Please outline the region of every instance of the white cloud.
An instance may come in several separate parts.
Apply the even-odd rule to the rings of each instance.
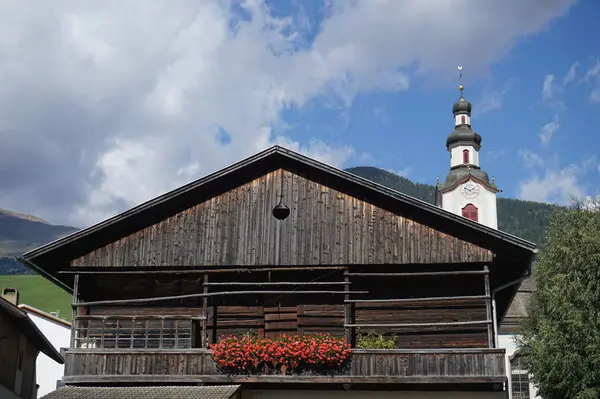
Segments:
[[[600,59],[598,59],[594,65],[589,68],[584,77],[584,80],[587,81],[600,77]]]
[[[483,154],[482,154],[485,158],[487,163],[488,162],[496,162],[506,155],[506,154],[505,150],[488,150]]]
[[[504,84],[502,88],[494,90],[492,89],[483,89],[480,100],[478,101],[478,105],[476,109],[476,114],[481,115],[501,108],[503,104],[503,99],[512,84],[512,81],[509,81]]]
[[[298,142],[279,136],[275,143],[282,146],[297,152],[300,152],[310,157],[322,162],[339,168],[348,158],[355,154],[355,150],[350,146],[343,146],[335,147],[328,145],[322,141],[317,139],[311,139],[307,145],[302,145]]]
[[[578,65],[578,62],[575,62],[570,68],[565,76],[564,75],[563,81],[563,85],[567,85],[568,84],[576,79],[576,69]]]
[[[589,173],[596,173],[598,166],[598,159],[594,156],[589,156],[583,159],[578,163],[571,164],[564,167],[560,166],[558,158],[544,159],[539,155],[528,150],[524,150],[520,152],[524,165],[531,171],[531,176],[527,179],[520,182],[519,189],[519,199],[543,202],[551,202],[565,205],[571,203],[573,199],[582,199],[586,197],[586,190],[583,181]]]
[[[593,196],[588,196],[583,200],[581,204],[582,208],[587,210],[594,211],[600,211],[600,195],[596,195],[595,197]]]
[[[555,76],[552,74],[545,76],[543,83],[542,90],[542,97],[544,101],[548,101],[552,99],[554,94],[554,84]]]
[[[542,157],[536,153],[529,150],[520,150],[519,153],[524,164],[528,168],[543,167],[545,163]]]
[[[385,108],[378,106],[376,107],[375,107],[373,111],[373,115],[374,119],[383,124],[384,124],[388,123],[389,119],[389,114]]]
[[[544,202],[555,202],[561,204],[568,204],[574,198],[580,198],[584,196],[584,193],[579,182],[579,178],[577,173],[577,169],[572,167],[568,167],[560,170],[548,170],[541,175],[536,175],[525,181],[520,184],[519,198],[525,200]]]
[[[554,120],[544,125],[540,130],[539,136],[542,146],[548,146],[553,137],[560,127],[560,125],[558,122],[558,115],[556,115]]]
[[[141,9],[136,1],[110,0],[98,2],[0,0],[0,133],[3,139],[0,148],[0,200],[4,206],[37,214],[51,221],[87,225],[274,144],[283,143],[340,166],[356,152],[349,145],[325,143],[315,137],[289,138],[281,112],[319,98],[349,106],[358,92],[406,90],[410,85],[409,69],[444,82],[455,73],[455,66],[463,63],[472,75],[486,71],[490,64],[504,57],[518,38],[536,33],[551,20],[565,13],[575,0],[527,3],[517,0],[499,2],[363,0],[328,0],[328,13],[325,21],[311,21],[307,11],[298,17],[273,15],[261,0],[153,1]]]
[[[597,59],[594,65],[591,66],[587,71],[583,79],[583,81],[594,84],[600,83],[600,59]],[[591,90],[589,97],[591,101],[596,103],[600,103],[600,87],[596,87]]]

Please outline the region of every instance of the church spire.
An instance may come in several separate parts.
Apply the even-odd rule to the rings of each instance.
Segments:
[[[472,108],[471,103],[464,98],[464,87],[461,83],[459,86],[460,93],[460,97],[453,105],[453,113],[455,121],[455,129],[448,137],[446,144],[449,151],[451,150],[451,147],[458,145],[466,145],[474,147],[478,151],[481,144],[481,136],[471,129],[471,112]]]
[[[436,186],[436,204],[444,209],[471,219],[493,228],[497,228],[496,194],[498,190],[494,182],[490,182],[488,175],[480,168],[479,159],[479,153],[482,139],[480,135],[471,128],[471,103],[464,98],[464,87],[462,83],[459,85],[460,97],[453,105],[453,113],[455,121],[455,128],[448,136],[446,142],[447,149],[450,153],[450,169],[444,182],[438,182]],[[460,76],[462,80],[462,67],[459,66]]]
[[[453,112],[455,119],[455,126],[459,126],[463,125],[470,126],[471,124],[470,120],[471,114],[471,103],[465,100],[463,90],[465,89],[462,83],[459,86],[460,96],[458,100],[454,103],[453,108]],[[457,68],[460,72],[460,80],[462,81],[462,65]]]

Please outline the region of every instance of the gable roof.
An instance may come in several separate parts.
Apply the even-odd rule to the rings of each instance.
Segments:
[[[3,298],[0,297],[0,313],[8,314],[20,331],[22,333],[43,353],[60,364],[64,364],[64,359],[47,338],[39,329],[35,324],[28,316],[26,312]]]
[[[45,395],[41,399],[136,399],[140,398],[149,399],[229,399],[237,392],[240,387],[239,385],[228,385],[226,386],[152,386],[130,387],[81,387],[73,386],[60,388]]]
[[[513,264],[528,265],[537,251],[535,244],[444,210],[436,206],[339,169],[279,146],[274,146],[268,149],[133,208],[97,224],[64,237],[26,253],[19,260],[68,291],[72,291],[73,275],[58,275],[57,269],[68,268],[70,261],[118,239],[145,228],[201,202],[232,189],[270,172],[281,168],[297,173],[384,208],[391,209],[395,213],[405,215],[420,223],[433,226],[438,230],[496,252],[506,252],[511,254]]]

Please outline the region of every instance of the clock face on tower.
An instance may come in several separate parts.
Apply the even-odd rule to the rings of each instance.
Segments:
[[[466,184],[461,187],[461,191],[462,195],[466,198],[472,199],[478,196],[479,194],[480,186],[476,183],[472,181],[468,181]]]

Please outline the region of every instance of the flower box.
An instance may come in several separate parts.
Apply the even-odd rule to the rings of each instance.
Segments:
[[[248,336],[241,337],[231,336],[224,336],[215,344],[210,347],[213,359],[218,368],[226,374],[298,374],[333,374],[347,366],[351,353],[350,345],[343,339],[326,334],[321,334],[312,336],[284,335],[277,339],[260,338]]]

